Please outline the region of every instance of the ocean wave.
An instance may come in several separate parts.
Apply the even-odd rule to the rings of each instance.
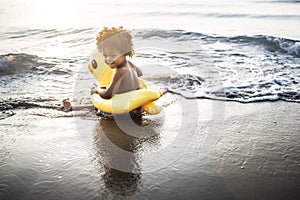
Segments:
[[[225,38],[221,38],[230,42],[235,43],[244,44],[255,45],[264,47],[267,51],[274,52],[278,52],[282,54],[286,54],[291,55],[298,58],[300,57],[300,41],[270,36],[259,35],[257,36],[240,36]]]
[[[3,75],[12,74],[16,74],[26,72],[30,70],[33,66],[35,66],[39,65],[39,60],[38,56],[26,54],[7,54],[3,55],[0,55],[0,74]]]
[[[153,29],[151,30],[142,30],[135,33],[136,37],[138,37],[142,39],[169,38],[173,40],[182,41],[191,41],[195,40],[200,41],[204,43],[211,43],[220,42],[235,43],[246,45],[244,44],[255,46],[261,46],[268,51],[273,52],[277,52],[283,54],[291,55],[298,58],[300,57],[300,40],[294,40],[290,39],[271,36],[264,35],[244,36],[237,36],[229,37],[209,35],[204,34],[196,32],[190,32],[182,30],[170,30]]]
[[[69,63],[70,65],[74,65],[73,61],[67,59],[49,58],[42,58],[35,55],[33,55],[22,53],[17,54],[9,53],[10,54],[0,55],[0,75],[2,76],[6,75],[19,74],[31,73],[35,74],[62,75],[68,75],[72,73],[67,67],[61,67],[64,65]]]
[[[137,39],[162,43],[167,47],[156,52],[156,51],[143,52],[138,56],[143,58],[146,63],[154,60],[160,63],[163,61],[171,68],[181,72],[189,71],[192,73],[176,78],[163,79],[157,82],[163,87],[167,87],[167,91],[185,97],[183,98],[199,99],[203,98],[243,102],[268,101],[275,101],[279,100],[295,102],[300,102],[300,84],[299,73],[300,41],[290,39],[264,35],[244,36],[227,36],[209,35],[196,32],[190,32],[182,30],[163,30],[159,29],[149,30],[139,30],[135,32]],[[218,83],[218,91],[214,87],[214,83]],[[207,74],[204,73],[208,70]]]
[[[300,90],[293,87],[292,85],[286,84],[285,87],[276,80],[270,82],[266,82],[258,84],[250,84],[245,86],[229,87],[224,86],[221,84],[217,87],[220,89],[215,89],[216,84],[212,87],[208,84],[209,80],[203,77],[188,75],[180,76],[171,78],[167,81],[161,82],[161,87],[166,87],[165,90],[170,93],[182,96],[183,98],[190,99],[207,99],[227,101],[235,101],[243,103],[257,102],[264,101],[276,101],[281,100],[283,101],[300,103]]]

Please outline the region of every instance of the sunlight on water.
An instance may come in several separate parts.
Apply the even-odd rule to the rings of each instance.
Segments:
[[[77,0],[73,1],[69,0],[65,1],[53,0],[46,1],[30,0],[25,1],[19,0],[12,1],[8,0],[1,0],[1,5],[5,5],[0,13],[0,25],[8,27],[65,28],[76,27],[80,28],[87,27],[117,26],[122,25],[129,28],[152,28],[175,29],[181,29],[205,33],[240,34],[267,34],[275,36],[285,36],[293,38],[300,38],[300,29],[295,28],[300,26],[300,14],[299,16],[300,5],[296,4],[282,3],[272,3],[265,1],[238,1],[234,0],[228,1],[198,1],[191,3],[182,0],[178,1],[147,1],[143,2],[135,0],[123,1],[101,1],[91,0],[85,1]]]

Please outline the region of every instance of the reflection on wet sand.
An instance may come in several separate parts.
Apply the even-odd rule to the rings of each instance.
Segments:
[[[153,123],[141,118],[133,121],[137,126],[132,126],[133,120],[124,118],[126,119],[119,119],[115,120],[111,119],[100,119],[100,120],[95,129],[94,141],[95,147],[95,153],[97,161],[104,170],[104,174],[102,175],[105,185],[113,194],[125,196],[133,195],[138,190],[141,180],[142,171],[138,162],[139,152],[143,150],[143,143],[157,143],[159,137],[154,128]],[[142,136],[137,138],[139,131],[143,131]],[[124,126],[125,123],[129,125],[125,127],[126,133],[123,126],[120,128],[120,123]],[[144,136],[148,133],[148,137]]]

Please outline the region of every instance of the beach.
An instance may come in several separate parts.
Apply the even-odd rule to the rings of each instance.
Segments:
[[[163,199],[299,199],[300,177],[300,103],[300,28],[299,0],[243,0],[202,0],[190,2],[185,0],[118,1],[86,0],[44,0],[0,0],[0,195],[0,199]],[[143,71],[142,80],[148,85],[153,85],[163,90],[163,96],[156,101],[163,111],[157,115],[144,114],[141,119],[123,118],[115,115],[114,120],[97,117],[94,109],[66,112],[60,110],[62,100],[68,98],[73,105],[91,106],[91,88],[97,81],[87,67],[97,53],[96,36],[102,27],[122,26],[131,33],[135,55],[129,60]]]
[[[11,131],[1,135],[3,147],[1,153],[1,199],[144,199],[286,199],[296,199],[299,194],[298,190],[300,182],[299,163],[299,105],[294,103],[278,102],[269,102],[246,104],[234,102],[213,102],[209,100],[197,100],[199,111],[199,120],[194,121],[192,116],[183,122],[180,130],[173,138],[172,143],[164,144],[168,136],[170,140],[170,129],[174,129],[171,122],[163,127],[160,115],[147,118],[146,128],[151,136],[140,138],[131,136],[118,129],[113,120],[100,120],[96,117],[83,118],[71,116],[49,118],[35,114],[35,111],[21,111],[14,116],[1,121],[1,126],[11,130],[11,121],[19,121],[16,129],[21,128],[23,132]],[[121,157],[109,151],[110,147],[103,147],[108,143],[103,143],[105,135],[113,144],[122,149],[133,153],[128,156],[132,159],[126,159],[130,166],[135,166],[127,170],[119,171],[117,165],[110,164]],[[99,162],[99,154],[110,162]],[[222,112],[213,115],[216,108]],[[63,126],[52,126],[58,123]],[[27,121],[29,115],[31,120]],[[176,112],[171,115],[176,116]]]

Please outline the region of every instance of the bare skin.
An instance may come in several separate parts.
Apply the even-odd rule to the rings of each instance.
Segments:
[[[102,98],[106,99],[110,99],[113,95],[113,91],[114,91],[116,87],[119,87],[119,81],[123,75],[127,72],[131,70],[135,70],[137,73],[138,77],[143,75],[140,69],[132,65],[130,65],[129,61],[126,60],[126,56],[121,54],[120,50],[108,48],[110,49],[104,49],[103,51],[103,55],[105,59],[106,64],[108,64],[112,69],[116,69],[113,76],[112,81],[108,87],[104,89],[104,88],[95,87],[91,89],[91,94],[98,93]]]
[[[92,105],[79,105],[75,106],[73,105],[72,107],[71,103],[68,98],[67,99],[63,99],[62,103],[63,111],[66,112],[77,110],[81,110],[85,109],[94,110],[94,106]]]
[[[102,98],[109,99],[114,95],[113,91],[118,87],[119,87],[120,82],[119,81],[124,74],[129,71],[132,70],[136,71],[138,77],[142,76],[142,72],[139,68],[135,66],[129,61],[127,61],[126,56],[121,54],[119,50],[108,48],[110,49],[104,49],[103,55],[105,59],[106,64],[110,67],[115,70],[112,80],[110,84],[107,88],[100,88],[95,84],[92,88],[90,93],[93,94],[95,93],[100,95]],[[62,101],[62,105],[65,112],[76,110],[89,109],[93,110],[95,108],[91,105],[79,106],[72,106],[70,101],[68,100],[70,99],[65,99]]]

